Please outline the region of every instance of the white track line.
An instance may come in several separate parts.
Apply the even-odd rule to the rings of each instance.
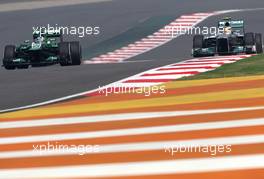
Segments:
[[[76,132],[72,133],[52,134],[38,135],[30,136],[8,137],[1,138],[0,144],[14,144],[30,142],[53,141],[65,140],[82,139],[94,138],[107,137],[113,137],[122,136],[135,135],[152,134],[156,134],[172,132],[194,131],[197,130],[221,129],[237,127],[241,127],[258,126],[264,125],[264,118],[258,118],[260,119],[237,120],[227,121],[213,122],[209,122],[189,124],[182,124],[163,126],[151,127],[133,128],[127,129],[111,130],[107,130],[88,132]]]
[[[155,71],[148,72],[148,74],[154,74],[165,73],[163,74],[168,73],[175,73],[173,72],[177,73],[178,71],[178,73],[183,72],[183,73],[187,72],[191,72],[195,71],[199,72],[203,72],[211,70],[212,69],[201,68],[197,68],[199,69],[180,69],[176,70],[178,69],[170,70]],[[164,69],[166,69],[165,67]]]
[[[124,177],[126,176],[151,175],[155,175],[183,173],[211,172],[214,171],[229,171],[236,170],[249,169],[264,168],[264,155],[262,154],[254,155],[250,155],[232,156],[212,158],[185,159],[179,160],[156,161],[144,162],[138,162],[122,163],[108,164],[86,165],[73,166],[53,167],[32,168],[28,169],[18,169],[12,170],[4,169],[0,170],[0,178],[5,179],[25,179],[32,178],[30,179],[41,178],[59,178],[63,177],[67,178],[88,177],[96,178],[99,177],[105,177],[107,178],[116,176],[120,176]]]
[[[198,65],[188,65],[188,63],[185,64],[181,64],[180,66],[176,66],[176,64],[172,64],[165,67],[166,66],[162,67],[159,68],[190,68],[195,67],[193,68],[200,67],[200,68],[207,67],[208,66],[217,68],[218,67],[223,66],[219,64],[209,64],[211,65],[207,64],[203,65],[202,64]]]
[[[235,61],[226,60],[216,61],[218,60],[213,60],[209,62],[207,62],[196,60],[198,61],[190,61],[186,62],[186,61],[178,64],[189,64],[187,65],[195,64],[209,64],[209,63],[211,64],[214,63],[212,64],[216,63],[214,64],[223,63],[234,63]]]
[[[50,126],[55,125],[63,125],[70,124],[87,123],[106,122],[113,121],[136,120],[142,120],[148,118],[172,117],[181,116],[197,115],[206,114],[221,113],[238,112],[245,111],[260,110],[264,110],[264,106],[262,107],[257,107],[239,108],[219,109],[197,110],[175,111],[155,112],[133,113],[114,114],[104,115],[100,115],[80,117],[69,117],[57,118],[33,120],[14,121],[6,122],[0,122],[0,129],[16,128],[29,127]]]
[[[242,145],[255,144],[264,143],[264,135],[246,135],[242,136],[238,136],[220,137],[209,138],[195,139],[179,140],[159,141],[155,141],[155,138],[153,138],[153,141],[149,142],[124,143],[100,145],[99,150],[95,153],[112,153],[127,152],[146,151],[168,149],[172,147],[178,147],[183,146],[187,147],[200,146],[225,145]],[[33,145],[31,150],[22,150],[6,152],[0,152],[0,159],[16,158],[33,157],[56,156],[63,155],[69,155],[76,154],[79,152],[75,150],[67,150],[63,151],[54,149],[55,150],[48,150],[40,152],[41,151],[34,151]]]

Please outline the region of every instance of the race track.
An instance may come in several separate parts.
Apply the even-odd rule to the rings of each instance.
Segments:
[[[79,67],[63,67],[55,66],[40,68],[32,68],[28,70],[23,70],[7,71],[2,68],[0,70],[0,79],[1,83],[0,94],[0,110],[37,103],[93,89],[152,68],[180,61],[190,58],[191,36],[181,36],[165,45],[146,53],[130,59],[131,63],[105,64],[101,64],[83,65]],[[145,0],[141,1],[115,0],[116,1],[97,3],[93,4],[68,6],[22,11],[2,12],[0,18],[0,23],[5,25],[0,28],[1,37],[0,48],[3,49],[5,44],[18,43],[25,39],[30,39],[32,26],[38,24],[57,23],[71,25],[98,25],[103,29],[102,33],[97,37],[88,37],[80,39],[84,51],[88,52],[96,43],[102,43],[109,38],[116,37],[123,32],[134,27],[146,19],[153,17],[164,17],[162,16],[178,17],[183,14],[197,12],[209,12],[209,11],[230,9],[229,5],[230,1],[225,4],[224,2],[200,1],[191,1],[185,2],[172,0],[162,1],[154,0],[156,1]],[[262,11],[242,13],[234,13],[234,17],[245,18],[247,21],[247,28],[254,32],[264,28],[261,22],[264,12]],[[231,4],[238,4],[236,8],[254,8],[261,7],[262,3],[257,0],[251,1],[249,6],[248,1],[233,0]],[[215,25],[215,21],[218,17],[212,17],[202,23],[208,25]],[[27,21],[22,20],[27,18]]]
[[[264,75],[219,78],[196,80],[181,80],[181,78],[213,70],[227,64],[231,64],[241,60],[260,59],[252,54],[245,54],[192,58],[190,54],[192,43],[192,35],[172,36],[163,32],[166,27],[176,27],[183,23],[186,27],[201,26],[214,27],[218,19],[224,16],[231,16],[237,19],[245,19],[247,31],[263,33],[264,2],[257,0],[224,0],[220,1],[204,0],[103,0],[95,3],[94,0],[76,0],[74,6],[70,0],[61,1],[39,0],[8,1],[0,0],[0,48],[4,48],[4,44],[17,43],[31,36],[31,26],[59,23],[66,26],[101,26],[101,35],[78,38],[83,46],[83,62],[81,66],[62,67],[58,65],[9,71],[0,67],[0,179],[54,179],[85,178],[98,179],[102,178],[131,179],[149,178],[212,179],[263,179],[264,175]],[[41,9],[39,3],[44,3],[46,7]],[[68,40],[75,39],[69,36]]]

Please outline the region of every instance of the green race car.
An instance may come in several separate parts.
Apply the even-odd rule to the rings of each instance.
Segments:
[[[3,65],[7,70],[12,70],[16,68],[21,69],[26,69],[31,65],[32,67],[48,65],[55,64],[59,63],[61,66],[80,65],[81,63],[81,47],[78,41],[68,42],[64,42],[61,31],[47,31],[43,32],[37,31],[33,31],[33,41],[25,40],[23,43],[16,47],[15,45],[9,45],[5,46],[4,52]]]
[[[218,22],[218,28],[223,29],[223,33],[220,33],[212,36],[198,35],[193,36],[193,44],[192,53],[193,57],[202,57],[218,55],[232,55],[244,53],[249,54],[259,53],[263,53],[262,40],[262,34],[249,32],[245,33],[244,24],[244,20],[233,20],[229,17],[227,17]]]

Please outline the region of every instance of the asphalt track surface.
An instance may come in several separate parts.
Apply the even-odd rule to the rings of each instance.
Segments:
[[[79,26],[89,26],[93,25],[98,26],[103,30],[99,36],[88,37],[80,39],[84,50],[95,44],[99,43],[116,36],[128,29],[132,28],[145,19],[150,17],[171,15],[177,17],[183,14],[198,12],[205,12],[238,8],[257,8],[264,7],[264,2],[257,0],[224,0],[220,1],[202,0],[190,0],[186,1],[178,0],[114,0],[116,1],[90,4],[41,9],[9,12],[0,13],[0,49],[3,49],[5,44],[17,44],[22,41],[31,37],[32,26],[46,24],[61,24]],[[2,68],[0,70],[0,110],[32,104],[81,92],[93,89],[152,68],[184,60],[190,58],[190,53],[192,36],[182,36],[165,45],[146,53],[133,58],[129,59],[130,63],[107,64],[98,64],[84,65],[76,67],[61,67],[57,65],[53,66],[23,70],[7,71]],[[232,13],[232,17],[242,18],[246,20],[246,29],[249,31],[264,33],[263,23],[264,11],[253,11],[247,12]],[[216,20],[220,17],[211,17],[200,25],[215,26]]]

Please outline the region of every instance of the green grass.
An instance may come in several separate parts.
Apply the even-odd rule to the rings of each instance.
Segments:
[[[194,76],[181,78],[180,80],[185,80],[204,79],[218,78],[231,77],[247,76],[258,75],[264,75],[264,55],[262,54],[260,55],[259,55],[243,59],[237,62],[229,64],[226,64],[212,71],[205,72]]]

